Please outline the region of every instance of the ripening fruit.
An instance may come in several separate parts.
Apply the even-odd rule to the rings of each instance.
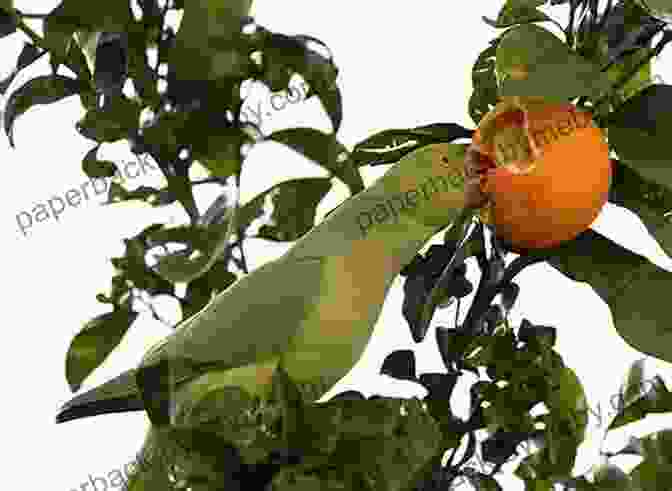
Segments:
[[[506,242],[514,252],[522,253],[526,250],[553,247],[574,238],[590,226],[607,200],[611,181],[611,166],[608,146],[600,128],[593,123],[591,115],[568,103],[548,103],[538,97],[505,97],[483,118],[474,134],[470,150],[474,153],[479,177],[479,186],[485,204],[480,208],[479,213],[483,222],[494,225],[496,236]]]

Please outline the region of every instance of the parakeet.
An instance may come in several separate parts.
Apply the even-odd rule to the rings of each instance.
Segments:
[[[345,201],[316,226],[297,241],[284,255],[257,268],[214,297],[201,311],[180,323],[172,334],[148,350],[138,367],[76,397],[62,406],[57,415],[57,423],[105,413],[146,410],[152,425],[144,447],[156,447],[157,429],[167,425],[179,425],[187,420],[192,409],[210,392],[225,387],[240,387],[250,395],[269,398],[273,373],[279,365],[299,387],[319,387],[323,393],[346,375],[364,352],[393,280],[430,238],[455,221],[465,206],[464,179],[464,160],[466,145],[441,143],[424,146],[406,155],[370,186]],[[130,488],[134,491],[144,490],[149,478],[136,477]]]

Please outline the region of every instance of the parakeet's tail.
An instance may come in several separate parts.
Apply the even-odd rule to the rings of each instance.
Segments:
[[[75,397],[63,405],[59,410],[56,417],[56,424],[80,418],[103,414],[144,410],[144,406],[136,384],[136,369],[131,369],[97,387]]]

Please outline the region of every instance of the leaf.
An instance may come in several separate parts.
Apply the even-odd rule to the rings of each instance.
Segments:
[[[496,70],[501,96],[541,96],[551,101],[566,102],[580,96],[598,97],[610,87],[608,78],[593,62],[577,54],[551,32],[535,24],[524,24],[512,28],[505,32],[497,48],[496,57]]]
[[[537,9],[535,3],[540,5],[544,3],[524,1],[518,0],[507,0],[506,4],[501,9],[496,20],[492,20],[484,16],[481,18],[490,26],[496,28],[504,28],[519,24],[546,21],[552,21],[552,19],[544,13]]]
[[[74,33],[81,24],[80,18],[70,12],[68,12],[66,2],[62,1],[48,14],[44,21],[44,43],[48,48],[52,64],[57,66],[62,63],[65,58]]]
[[[415,353],[411,350],[395,350],[388,355],[383,362],[380,372],[382,375],[386,375],[396,379],[403,380],[416,381]]]
[[[641,420],[651,413],[661,413],[672,412],[672,393],[668,390],[660,376],[657,376],[650,380],[641,381],[637,388],[638,393],[623,397],[620,392],[617,396],[619,397],[619,403],[615,408],[619,410],[616,416],[609,426],[608,431],[612,430],[633,422]],[[648,385],[648,390],[642,390],[642,385]],[[630,391],[635,390],[632,384]],[[616,405],[612,401],[612,406]]]
[[[334,135],[325,133],[312,128],[292,128],[274,132],[266,138],[286,145],[328,170],[348,186],[352,196],[364,189],[363,179],[353,162],[345,146],[340,143]]]
[[[253,64],[245,52],[236,48],[241,36],[241,30],[244,20],[248,18],[252,0],[235,0],[224,3],[210,0],[195,0],[185,3],[182,19],[169,55],[169,64],[173,75],[180,81],[207,81],[238,79],[243,80],[252,75]]]
[[[125,32],[131,30],[131,25],[134,21],[129,2],[124,1],[92,2],[85,0],[62,0],[47,16],[44,24],[45,40],[52,57],[52,65],[57,66],[64,61],[75,32],[82,30],[93,32],[98,31]]]
[[[599,465],[594,471],[594,484],[596,484],[598,488],[616,491],[635,491],[630,477],[620,468],[612,464]]]
[[[102,32],[98,38],[95,57],[95,62],[93,75],[96,89],[106,95],[113,95],[121,92],[127,77],[128,53],[128,39],[126,33]]]
[[[75,392],[80,389],[81,384],[107,357],[121,341],[132,323],[137,319],[138,313],[124,308],[119,308],[111,312],[100,315],[88,322],[72,341],[69,348],[66,361],[66,377],[71,390]]]
[[[441,452],[441,434],[438,423],[422,408],[422,403],[416,398],[405,400],[401,399],[381,398],[381,399],[362,401],[348,401],[355,403],[349,408],[344,408],[343,428],[345,433],[351,433],[348,438],[341,440],[331,458],[331,462],[338,462],[346,474],[362,473],[367,481],[377,489],[394,490],[409,490],[424,477],[427,465]]]
[[[470,116],[477,126],[483,117],[496,106],[498,97],[498,90],[496,73],[495,68],[495,58],[497,47],[500,41],[499,37],[489,41],[489,47],[481,51],[472,69],[472,84],[473,90],[469,100],[468,109]]]
[[[503,489],[496,480],[492,477],[486,474],[479,472],[475,472],[468,475],[468,481],[480,491],[502,491]]]
[[[236,275],[227,269],[227,265],[220,261],[216,261],[213,265],[205,274],[193,280],[188,284],[185,297],[181,302],[183,306],[183,317],[190,317],[202,309],[212,298],[216,294],[224,290],[236,281]]]
[[[4,9],[0,9],[0,39],[14,33],[17,29],[17,25],[14,16]]]
[[[15,120],[33,106],[43,104],[49,104],[53,103],[80,92],[81,88],[80,82],[76,79],[58,75],[47,75],[33,78],[24,84],[11,94],[7,102],[4,114],[4,126],[5,132],[8,136],[10,144],[14,148],[13,131],[13,127]]]
[[[270,33],[265,39],[260,49],[272,64],[276,65],[276,73],[283,69],[284,74],[275,89],[286,89],[285,79],[289,81],[290,72],[300,73],[310,87],[305,97],[309,98],[313,95],[317,95],[330,119],[332,124],[334,135],[339,131],[342,119],[342,103],[340,89],[336,82],[338,69],[334,64],[330,54],[325,56],[319,50],[328,52],[326,45],[321,41],[313,37],[303,35],[289,36],[278,33]],[[284,68],[289,68],[289,72]]]
[[[231,216],[235,222],[236,207],[229,208],[228,219],[222,224],[212,226],[212,232],[206,241],[201,243],[201,248],[194,252],[193,238],[183,241],[170,239],[171,229],[165,229],[164,243],[171,242],[186,242],[188,246],[186,252],[180,251],[159,257],[158,262],[153,269],[162,277],[171,282],[190,282],[205,274],[229,245],[231,234],[234,229]],[[155,243],[162,244],[156,240],[156,234],[154,234]]]
[[[644,257],[622,247],[591,229],[589,229],[577,237],[554,250],[552,258],[547,262],[571,279],[588,283],[599,296],[610,307],[615,328],[621,337],[632,347],[643,353],[672,363],[672,331],[669,327],[666,295],[671,277],[669,272],[650,262]],[[666,227],[658,234],[665,240],[672,227]]]
[[[4,95],[4,94],[20,71],[30,65],[47,51],[41,51],[34,45],[30,43],[24,42],[24,45],[18,58],[16,66],[8,76],[4,80],[0,81],[0,95]]]
[[[670,479],[672,479],[672,445],[671,430],[667,429],[655,432],[638,439],[643,449],[642,455],[644,459],[640,464],[631,471],[630,475],[633,484],[637,490],[656,491],[664,491],[669,485]]]
[[[355,166],[369,165],[373,166],[396,162],[405,155],[425,145],[442,142],[451,142],[457,139],[472,137],[474,130],[469,130],[456,123],[434,123],[432,124],[406,129],[388,129],[377,133],[356,144],[350,157]]]
[[[88,152],[82,162],[82,168],[85,173],[90,179],[111,177],[114,176],[117,171],[116,165],[112,162],[108,161],[98,161],[96,155],[101,145],[97,145]]]
[[[243,212],[245,226],[249,225],[247,219],[254,210],[261,216],[262,207],[270,201],[273,205],[269,223],[264,224],[260,227],[256,237],[274,241],[296,241],[315,226],[316,207],[333,186],[328,178],[305,178],[295,180],[285,181],[258,195],[246,206]]]
[[[130,99],[125,96],[110,98],[103,108],[97,107],[88,110],[84,116],[77,124],[77,129],[79,133],[86,137],[99,143],[111,143],[122,139],[126,139],[136,131],[138,126],[138,121],[142,108],[140,102]]]
[[[667,135],[667,128],[672,127],[672,86],[663,84],[652,84],[627,100],[607,117],[606,122],[608,129],[609,142],[621,160],[635,170],[643,177],[657,184],[672,187],[672,168],[669,164],[669,139]]]
[[[665,232],[670,221],[666,215],[668,211],[672,210],[672,189],[665,184],[660,184],[649,178],[643,177],[631,164],[611,158],[612,168],[612,181],[609,193],[609,202],[615,205],[623,207],[635,213],[645,226],[648,231],[658,242],[668,255],[672,255],[672,246],[665,241],[666,234],[660,232]]]

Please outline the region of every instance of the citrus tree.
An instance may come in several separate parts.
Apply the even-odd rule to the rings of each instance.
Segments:
[[[0,36],[22,31],[28,36],[11,75],[0,83],[0,92],[8,94],[3,125],[12,147],[14,121],[33,106],[78,96],[87,113],[75,126],[93,145],[82,160],[82,171],[91,178],[113,177],[117,165],[96,157],[101,144],[127,140],[136,156],[155,160],[167,182],[163,188],[110,186],[109,204],[137,199],[157,208],[178,202],[189,216],[188,223],[173,227],[155,223],[125,241],[125,255],[111,259],[116,271],[110,291],[96,297],[111,310],[90,320],[72,341],[66,358],[66,377],[73,392],[112,352],[138,317],[134,307],[140,296],[172,295],[180,302],[184,316],[167,340],[152,348],[139,366],[63,405],[57,422],[111,412],[145,410],[152,424],[141,454],[144,462],[126,485],[127,490],[305,490],[312,489],[411,490],[453,489],[467,482],[478,489],[502,489],[494,477],[524,446],[525,456],[515,472],[529,490],[663,489],[672,476],[672,449],[669,429],[635,440],[619,452],[640,454],[644,459],[629,475],[610,463],[598,463],[589,475],[572,476],[577,449],[585,437],[589,409],[581,382],[554,349],[556,329],[526,320],[514,327],[507,317],[520,291],[514,277],[527,266],[544,261],[573,281],[588,283],[610,307],[616,329],[628,344],[645,354],[672,362],[665,298],[668,272],[589,228],[606,200],[635,212],[667,253],[670,246],[667,212],[672,208],[665,130],[672,107],[672,86],[651,81],[651,61],[670,41],[664,2],[623,0],[600,11],[597,0],[550,0],[550,7],[569,3],[570,16],[560,38],[544,27],[556,22],[540,10],[546,0],[507,0],[496,19],[482,19],[502,32],[485,46],[472,67],[473,92],[466,102],[476,129],[445,121],[419,127],[386,129],[348,149],[337,140],[343,106],[334,57],[319,38],[270,31],[250,17],[251,0],[106,1],[64,0],[48,14],[22,13],[8,0],[0,0]],[[316,401],[360,357],[394,276],[404,276],[403,315],[416,343],[424,339],[435,311],[473,295],[463,321],[434,330],[446,372],[417,375],[412,349],[389,353],[381,373],[422,384],[428,391],[426,398],[405,400],[347,391],[321,404]],[[347,185],[352,195],[315,227],[316,207],[331,188],[331,178],[303,178],[281,182],[244,204],[220,198],[201,214],[194,201],[194,189],[205,182],[237,187],[249,148],[269,139],[301,153]],[[300,75],[332,121],[331,133],[301,126],[267,134],[241,117],[243,83],[253,79],[275,91],[286,90],[292,76]],[[641,363],[630,367],[618,413],[608,427],[612,430],[656,412],[672,411],[672,396],[659,376],[643,391]],[[248,273],[243,246],[248,237],[296,244],[280,259]],[[471,410],[467,420],[454,415],[449,402],[458,380],[469,371],[480,379],[469,388]],[[12,88],[16,74],[47,53],[52,71]],[[359,168],[388,165],[388,173],[366,188]],[[476,288],[465,276],[467,259],[474,258],[481,273]],[[266,224],[250,232],[269,199],[275,206]],[[380,204],[403,193],[407,201],[400,211]],[[427,240],[444,229],[444,242],[418,253]],[[44,35],[35,33],[24,20],[41,19]],[[167,24],[168,13],[182,14],[179,29]],[[197,182],[189,176],[197,166],[210,176]],[[444,187],[430,193],[428,184],[435,176]],[[188,285],[183,296],[176,293],[177,284]],[[531,415],[541,403],[547,412]],[[477,453],[483,465],[470,465]]]

